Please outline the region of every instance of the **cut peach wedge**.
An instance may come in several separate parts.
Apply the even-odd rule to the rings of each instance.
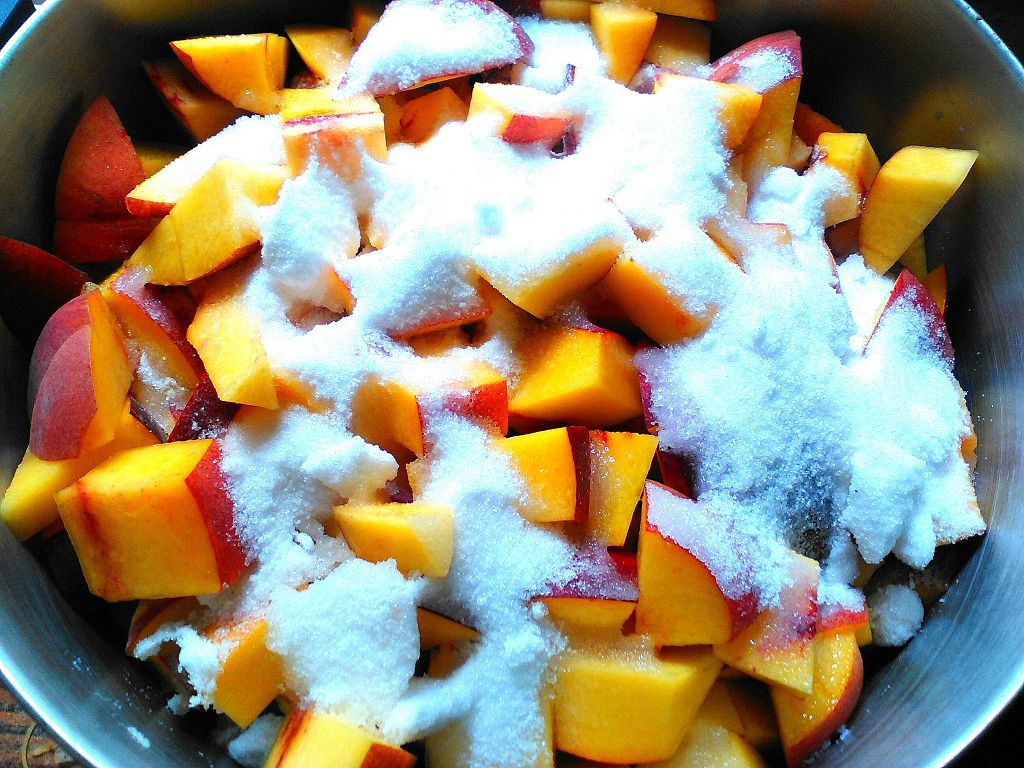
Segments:
[[[711,35],[709,27],[697,21],[666,15],[659,15],[656,27],[644,56],[645,60],[662,67],[678,72],[687,72],[709,63]]]
[[[698,717],[697,721],[688,730],[677,752],[669,759],[650,764],[650,768],[706,768],[711,765],[720,768],[764,768],[766,764],[761,756],[746,739],[722,726],[702,720]]]
[[[539,523],[575,521],[580,522],[586,520],[589,510],[590,480],[590,458],[589,437],[586,429],[581,427],[565,427],[506,438],[500,442],[499,448],[507,452],[526,485],[528,497],[522,512],[526,519]]]
[[[591,9],[591,26],[599,49],[607,62],[608,77],[622,84],[627,84],[633,77],[643,59],[655,29],[658,18],[655,12],[638,7],[609,1],[594,4]]]
[[[884,273],[893,265],[945,205],[963,183],[978,157],[977,151],[913,146],[901,149],[882,166],[874,180],[865,199],[860,230],[860,248],[866,264],[879,273]]]
[[[418,606],[417,611],[417,624],[419,632],[421,650],[453,645],[478,639],[479,633],[474,629],[444,615]]]
[[[188,70],[211,91],[239,108],[262,114],[276,113],[279,104],[278,91],[283,88],[288,54],[288,41],[275,34],[245,34],[196,38],[171,42],[171,49]]]
[[[648,634],[656,644],[677,646],[728,642],[753,622],[757,609],[757,597],[748,590],[734,595],[734,588],[720,583],[716,573],[723,566],[708,554],[721,548],[710,547],[708,537],[726,537],[726,543],[731,549],[727,556],[734,560],[742,560],[744,555],[738,542],[729,540],[726,532],[701,513],[701,505],[661,485],[648,480],[642,499],[640,536],[638,553],[640,597],[637,608],[637,631]]]
[[[448,574],[453,552],[453,514],[451,508],[422,502],[377,504],[346,504],[334,508],[334,519],[352,551],[360,558],[373,562],[395,560],[398,569],[406,575],[415,572],[428,577],[443,578]]]
[[[220,449],[212,440],[161,444],[120,452],[56,495],[57,507],[77,553],[90,591],[109,601],[186,596],[214,593],[235,580],[244,571],[245,557],[234,528],[233,508],[220,467]]]
[[[497,121],[496,134],[509,143],[516,144],[536,142],[545,142],[552,145],[564,136],[573,120],[572,115],[558,104],[552,95],[525,86],[496,83],[476,83],[473,87],[468,114],[468,118],[477,118],[486,114]]]
[[[539,0],[539,10],[542,18],[550,20],[589,23],[592,1],[588,0]]]
[[[719,105],[719,123],[722,127],[724,147],[733,151],[742,146],[758,119],[764,97],[754,89],[741,84],[721,82],[667,72],[659,72],[655,80],[654,92],[664,94],[679,93],[682,98],[691,93],[697,94],[704,93],[710,95]]]
[[[99,292],[94,292],[71,301],[63,311],[58,311],[44,329],[32,361],[32,380],[39,383],[33,399],[29,448],[37,458],[49,461],[72,459],[108,443],[113,439],[122,415],[134,369],[134,362],[128,358],[121,330]]]
[[[355,48],[351,31],[343,28],[320,25],[303,24],[285,27],[285,32],[302,61],[317,78],[335,83],[339,81],[344,74]]]
[[[952,343],[941,311],[929,290],[908,270],[903,269],[895,282],[889,296],[864,344],[865,352],[869,349],[875,334],[888,315],[902,308],[911,308],[919,313],[924,323],[928,338],[937,353],[951,366],[954,360]]]
[[[646,763],[668,758],[675,752],[717,676],[722,664],[705,648],[674,649],[658,654],[640,649],[619,653],[582,648],[569,650],[556,662],[555,709],[555,745],[560,750],[592,760],[618,764]]]
[[[264,764],[264,768],[412,768],[416,761],[416,756],[383,742],[363,729],[353,726],[336,716],[307,709],[295,708],[287,716]]]
[[[605,427],[620,424],[642,414],[638,378],[634,364],[632,347],[621,335],[595,327],[571,328],[552,327],[535,334],[528,339],[522,351],[524,361],[522,377],[510,395],[509,410],[511,414],[532,419],[566,422],[594,427]]]
[[[420,144],[433,137],[442,126],[449,122],[464,122],[468,114],[468,106],[450,87],[442,87],[406,102],[399,120],[399,124],[403,140],[415,144]]]
[[[657,448],[657,438],[651,435],[628,432],[595,431],[590,431],[590,499],[587,529],[591,537],[611,547],[624,546],[633,521],[635,511],[643,490],[645,481]]]
[[[806,104],[799,102],[796,107],[794,117],[794,134],[808,146],[813,147],[817,142],[820,135],[825,132],[834,133],[844,133],[842,127],[823,115],[814,110]]]
[[[772,688],[772,696],[787,764],[794,768],[827,740],[836,729],[847,721],[859,698],[863,681],[863,663],[855,634],[850,632],[820,634],[814,641],[815,668],[813,689],[809,695],[801,696],[782,688]]]
[[[861,212],[861,202],[871,185],[880,167],[878,159],[865,134],[823,132],[819,136],[812,155],[811,173],[818,164],[838,172],[848,183],[848,192],[827,199],[824,208],[824,226],[829,227],[857,217]]]
[[[225,625],[220,625],[206,629],[204,635],[225,649],[221,669],[214,682],[212,697],[216,709],[226,715],[241,728],[247,728],[264,709],[272,703],[284,686],[284,660],[267,646],[267,620],[256,617]]]
[[[345,178],[354,178],[360,170],[360,153],[364,151],[375,159],[384,162],[387,157],[387,143],[383,112],[374,101],[372,106],[356,111],[316,115],[287,121],[284,126],[284,140],[288,166],[292,175],[296,176],[305,169],[311,158],[316,158],[320,162]]]
[[[617,633],[635,610],[638,592],[637,583],[636,556],[631,553],[623,552],[608,553],[603,549],[595,547],[582,550],[577,557],[578,563],[576,575],[565,584],[551,584],[531,599],[543,604],[548,612],[548,616],[569,631]]]
[[[171,113],[194,140],[202,142],[219,132],[246,112],[208,90],[176,59],[143,62],[143,67],[148,78],[163,100]]]
[[[72,484],[94,467],[120,451],[156,444],[157,438],[131,415],[129,406],[126,401],[113,440],[94,450],[86,452],[76,458],[54,461],[45,461],[34,455],[30,450],[26,452],[0,502],[0,518],[21,541],[29,538],[60,519],[54,497],[55,493]]]
[[[279,166],[247,164],[233,159],[223,159],[206,172],[183,196],[132,256],[130,263],[132,267],[148,271],[149,282],[159,285],[183,285],[212,273],[251,252],[259,245],[260,237],[256,207],[274,204],[287,175]],[[219,213],[215,218],[208,215],[213,209]]]

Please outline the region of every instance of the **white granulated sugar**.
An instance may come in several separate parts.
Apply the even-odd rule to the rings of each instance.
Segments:
[[[597,46],[589,25],[582,23],[542,19],[538,17],[524,17],[519,19],[523,29],[534,45],[534,49],[528,60],[515,68],[514,82],[551,93],[558,93],[566,87],[566,72],[569,65],[573,66],[577,74],[605,75],[606,63]]]
[[[222,655],[217,644],[199,633],[192,626],[179,622],[162,625],[156,632],[138,642],[134,652],[135,657],[144,660],[158,653],[165,643],[172,643],[178,647],[178,671],[184,673],[195,692],[187,702],[187,707],[212,707],[212,698],[222,663]]]
[[[857,329],[850,341],[851,350],[859,355],[878,318],[879,314],[889,297],[893,286],[893,280],[876,272],[865,265],[861,255],[855,253],[843,261],[837,268],[842,293],[849,307]]]
[[[335,712],[351,723],[375,729],[409,686],[420,650],[415,608],[421,588],[419,581],[406,580],[391,561],[376,564],[353,558],[337,567],[331,574],[301,591],[284,588],[274,592],[268,611],[268,647],[285,657],[287,685],[303,700],[315,707]]]
[[[872,642],[877,645],[894,647],[904,645],[915,635],[923,623],[924,609],[920,597],[910,586],[903,584],[894,584],[880,588],[868,597],[868,606],[872,635]]]
[[[227,748],[229,756],[245,768],[262,768],[271,749],[284,720],[282,716],[271,714],[265,714],[256,719],[251,725],[240,733],[228,743]]]
[[[789,52],[768,48],[763,48],[745,57],[739,64],[737,75],[731,81],[748,87],[760,93],[764,92],[798,74],[795,62]]]
[[[149,749],[151,745],[149,738],[137,728],[129,725],[126,729],[133,740],[145,749]]]
[[[529,52],[529,41],[513,19],[487,0],[393,0],[355,52],[342,83],[342,91],[352,93],[367,90],[376,95],[407,89],[436,78],[470,74],[517,61]]]

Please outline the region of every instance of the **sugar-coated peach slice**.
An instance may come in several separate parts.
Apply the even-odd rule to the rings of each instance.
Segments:
[[[860,215],[862,199],[871,185],[880,167],[879,161],[866,135],[857,133],[841,133],[823,132],[818,137],[812,156],[811,171],[819,164],[838,172],[848,183],[847,190],[826,200],[823,208],[825,216],[824,225],[830,227]]]
[[[612,547],[624,547],[651,463],[657,449],[657,438],[651,435],[628,432],[590,431],[590,456],[591,462],[589,515],[586,529],[594,539]]]
[[[730,567],[715,560],[722,547],[711,545],[711,538],[725,538],[729,558],[742,561],[744,555],[739,544],[702,512],[699,504],[649,480],[644,488],[638,555],[640,597],[637,608],[637,631],[648,634],[657,645],[690,645],[720,643],[734,638],[754,620],[757,608],[756,596],[747,590],[740,594],[727,594],[716,575],[722,567]]]
[[[678,72],[689,72],[710,62],[710,28],[698,21],[666,15],[660,15],[644,57],[648,61],[658,66]]]
[[[247,728],[264,709],[272,703],[284,686],[284,661],[278,654],[268,648],[266,640],[268,629],[266,619],[252,618],[229,625],[209,628],[204,632],[207,638],[228,649],[223,657],[221,669],[214,682],[212,697],[215,707],[241,728]]]
[[[213,384],[208,375],[204,373],[189,396],[184,407],[176,417],[173,427],[168,433],[167,442],[219,438],[226,431],[239,409],[238,404],[224,401],[220,399]]]
[[[529,87],[511,84],[493,83],[476,83],[473,87],[468,116],[474,118],[484,115],[497,120],[496,133],[507,142],[515,144],[542,142],[553,144],[563,137],[573,121],[573,116],[561,106],[553,96]]]
[[[794,134],[806,145],[812,147],[816,144],[821,133],[827,132],[832,133],[841,133],[845,132],[840,126],[800,101],[796,107],[794,117]]]
[[[777,687],[772,687],[772,696],[787,764],[794,768],[829,738],[849,717],[860,696],[863,680],[863,663],[855,634],[850,632],[820,634],[813,643],[815,656],[813,689],[808,696],[800,696],[791,691]]]
[[[421,649],[430,649],[445,645],[453,645],[478,639],[479,635],[476,630],[444,615],[418,606],[417,611],[417,623],[419,632]]]
[[[588,759],[618,764],[645,763],[666,759],[675,752],[720,671],[721,664],[707,648],[672,649],[659,655],[639,649],[622,653],[582,648],[568,650],[555,663],[557,678],[555,689],[555,745],[559,749]]]
[[[119,327],[99,292],[94,292],[73,304],[86,312],[88,318],[62,342],[52,355],[38,379],[38,387],[33,401],[29,448],[40,459],[51,461],[75,458],[112,441],[121,417],[135,366],[128,356]],[[41,339],[48,340],[50,336],[45,327]],[[39,356],[34,356],[34,365],[40,365]]]
[[[343,75],[354,52],[353,32],[344,28],[319,25],[304,24],[285,27],[285,32],[302,61],[317,78],[331,82],[339,81]]]
[[[85,274],[53,255],[32,245],[8,238],[0,237],[0,317],[26,351],[30,349],[51,316],[63,305],[79,294],[87,279]]]
[[[164,625],[186,620],[193,611],[199,607],[199,603],[194,597],[190,597],[140,600],[132,616],[126,640],[125,652],[129,655],[133,655],[139,643],[150,637]]]
[[[789,580],[782,589],[777,604],[762,610],[752,624],[729,642],[714,645],[715,654],[730,666],[771,685],[785,687],[800,695],[810,695],[813,686],[814,664],[813,640],[817,625],[817,584],[820,569],[818,563],[795,552],[789,552]]]
[[[171,113],[196,142],[204,141],[217,133],[246,112],[207,89],[178,61],[174,59],[143,62],[143,67],[148,78],[163,100]]]
[[[961,186],[978,157],[977,151],[911,146],[900,150],[881,167],[866,195],[860,230],[860,249],[866,264],[879,273],[884,273],[895,263]]]
[[[288,88],[281,91],[281,103],[280,116],[282,121],[287,122],[308,118],[332,115],[365,114],[375,114],[381,110],[375,99],[365,94],[344,97],[337,94],[336,90],[329,87],[295,89]]]
[[[373,158],[382,162],[387,159],[387,144],[383,113],[378,105],[374,111],[369,110],[342,114],[319,115],[287,121],[284,126],[284,141],[288,166],[293,177],[303,172],[312,157],[344,178],[353,179],[359,175],[361,164],[361,152],[365,151]]]
[[[689,93],[708,93],[719,103],[719,123],[722,127],[724,147],[733,151],[741,146],[758,120],[764,96],[746,85],[705,80],[696,77],[668,72],[659,72],[655,80],[654,93],[670,93],[677,92],[684,96]]]
[[[528,418],[604,427],[620,424],[642,414],[638,378],[634,364],[632,347],[622,336],[600,328],[551,328],[534,334],[525,344],[523,373],[509,400],[510,413]]]
[[[21,541],[29,538],[60,519],[54,497],[56,492],[70,485],[96,466],[120,451],[156,444],[157,437],[132,416],[129,405],[125,403],[113,440],[76,458],[47,462],[27,450],[0,502],[0,518]]]
[[[214,272],[255,250],[261,240],[256,207],[274,204],[286,177],[284,169],[271,165],[252,165],[231,159],[223,159],[218,162],[189,189],[133,255],[130,263],[133,268],[148,271],[149,282],[159,285],[184,285]],[[210,216],[210,211],[217,211],[217,216]]]
[[[442,87],[406,102],[399,120],[399,124],[403,140],[415,144],[422,143],[433,137],[442,126],[449,122],[460,122],[465,120],[468,114],[468,105],[449,87]]]
[[[264,768],[412,768],[416,761],[416,757],[398,747],[387,744],[365,730],[351,725],[335,715],[297,707],[288,714],[267,757]]]
[[[635,554],[627,552],[610,552],[596,547],[583,550],[577,554],[576,574],[565,584],[548,584],[533,600],[544,604],[550,617],[571,633],[574,629],[586,632],[618,632],[634,611],[638,594],[636,560]]]
[[[246,34],[196,38],[171,42],[171,49],[188,70],[211,91],[242,109],[263,114],[275,113],[279,105],[278,93],[284,84],[288,53],[288,40],[275,34]]]
[[[451,509],[443,506],[421,502],[378,504],[347,504],[334,508],[334,519],[349,546],[358,557],[373,562],[381,562],[393,559],[400,571],[407,575],[414,572],[430,577],[443,578],[448,574],[453,551],[453,514]]]
[[[938,354],[951,366],[954,360],[952,343],[941,311],[930,291],[905,268],[895,282],[886,303],[880,311],[878,319],[864,343],[865,351],[869,348],[875,333],[890,312],[896,311],[899,307],[910,307],[920,313],[929,340]]]
[[[608,77],[625,85],[632,79],[644,57],[657,23],[657,13],[639,7],[612,2],[595,3],[591,9],[591,26],[599,49],[606,60]]]
[[[233,508],[220,467],[220,448],[211,440],[161,444],[120,452],[56,495],[57,506],[75,549],[91,592],[109,601],[186,596],[215,593],[238,577],[244,569],[245,557],[234,528]]]
[[[529,499],[521,513],[532,522],[542,523],[586,520],[589,510],[590,480],[590,452],[588,431],[581,427],[565,427],[507,438],[501,441],[500,447],[509,454],[515,467],[523,477]]]
[[[196,350],[220,399],[227,402],[276,410],[279,403],[272,370],[263,343],[258,320],[247,307],[243,296],[244,276],[235,269],[219,273],[210,280],[186,336]]]

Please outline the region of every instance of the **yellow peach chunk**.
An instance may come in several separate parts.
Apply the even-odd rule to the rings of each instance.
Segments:
[[[546,596],[535,599],[544,604],[551,619],[575,628],[593,631],[619,630],[634,611],[636,606],[635,601],[597,597],[572,595],[574,596]]]
[[[177,59],[143,62],[146,75],[173,115],[197,142],[202,142],[219,132],[246,113],[228,101],[213,93],[196,79]]]
[[[267,706],[274,701],[284,684],[284,663],[279,655],[268,648],[266,642],[268,627],[265,618],[241,622],[230,627],[218,627],[204,633],[211,639],[230,648],[224,657],[220,673],[216,677],[212,698],[217,710],[225,714],[240,728],[247,728]]]
[[[655,29],[658,15],[652,11],[615,2],[602,2],[591,7],[591,26],[599,49],[606,60],[608,77],[625,85],[632,79],[643,59]]]
[[[671,649],[659,655],[638,649],[621,653],[592,649],[570,649],[556,662],[555,709],[555,744],[558,749],[592,760],[619,764],[651,762],[668,758],[675,752],[718,674],[721,664],[707,648]]]
[[[364,150],[372,157],[382,162],[387,159],[387,144],[383,112],[377,104],[376,109],[342,114],[327,114],[298,119],[286,122],[283,130],[285,149],[288,166],[293,176],[302,172],[313,157],[346,179],[355,179],[359,174],[361,166],[360,152]]]
[[[542,523],[585,520],[588,512],[589,484],[589,445],[586,431],[578,426],[536,432],[503,439],[499,446],[510,455],[526,486],[528,499],[522,511],[524,517],[533,522]]]
[[[338,94],[336,87],[285,89],[281,91],[281,105],[280,114],[282,122],[286,122],[327,115],[374,114],[379,111],[376,101],[370,96],[365,94],[343,97]]]
[[[416,572],[432,578],[447,576],[453,552],[453,516],[451,508],[422,502],[378,504],[347,504],[334,508],[334,519],[350,547],[358,557],[373,562],[382,562],[393,558],[402,574]]]
[[[824,225],[830,227],[859,216],[862,198],[871,185],[880,167],[879,161],[866,135],[861,133],[840,133],[824,132],[819,135],[814,153],[815,165],[820,164],[837,172],[846,180],[848,186],[843,194],[834,195],[828,199],[823,207],[825,216]]]
[[[648,61],[658,66],[681,72],[689,72],[710,62],[710,29],[700,22],[668,15],[659,15],[655,29],[644,57]]]
[[[928,272],[927,267],[927,255],[924,234],[917,237],[903,254],[899,257],[899,263],[906,268],[920,281],[924,284],[926,280]]]
[[[764,97],[749,87],[734,83],[722,83],[685,75],[678,75],[670,73],[659,73],[655,83],[655,93],[672,92],[675,88],[685,93],[693,91],[706,92],[716,100],[719,106],[718,120],[722,130],[723,144],[727,149],[734,150],[742,145],[755,125],[761,110]]]
[[[885,273],[917,238],[963,183],[978,157],[977,151],[911,146],[900,150],[881,167],[868,191],[861,218],[860,248],[866,264],[879,273]]]
[[[424,454],[423,423],[415,391],[407,385],[377,376],[372,376],[357,389],[352,403],[350,431],[399,458],[409,458],[410,453],[420,457]]]
[[[419,632],[421,649],[428,649],[470,641],[478,639],[479,635],[476,630],[439,613],[418,606],[417,611],[417,623]]]
[[[945,265],[940,265],[928,273],[922,283],[935,302],[940,312],[945,315],[947,296],[947,278]]]
[[[687,732],[677,752],[669,759],[651,764],[648,768],[706,768],[711,765],[717,768],[764,768],[765,762],[749,742],[741,736],[722,726],[698,718]]]
[[[458,122],[465,121],[468,114],[468,105],[449,87],[443,87],[409,101],[404,105],[399,124],[403,140],[415,144],[419,144],[433,137],[443,124],[454,121]]]
[[[742,724],[744,738],[763,754],[777,750],[780,745],[779,733],[769,689],[764,683],[744,677],[725,681]]]
[[[624,338],[612,332],[597,328],[553,328],[535,334],[527,343],[523,351],[524,363],[522,376],[509,401],[509,413],[533,419],[567,422],[595,427],[606,427],[622,423],[642,414],[637,372],[633,363],[633,349]]]
[[[716,0],[634,0],[636,6],[666,15],[683,17],[708,21],[716,20]]]
[[[353,33],[348,29],[320,25],[304,24],[285,27],[285,32],[302,61],[316,77],[332,82],[338,82],[344,74],[354,51]]]
[[[210,90],[240,108],[263,114],[272,114],[278,110],[278,91],[283,88],[288,56],[288,43],[286,39],[275,34],[246,34],[195,38],[171,42],[172,50],[190,72]]]
[[[357,0],[351,4],[351,20],[350,27],[352,31],[353,41],[357,47],[364,40],[369,30],[380,18],[384,3],[371,0]]]
[[[396,746],[389,745],[367,731],[351,725],[335,715],[296,707],[288,714],[264,764],[264,768],[412,768],[416,761],[415,757]]]
[[[592,0],[540,0],[539,5],[540,14],[545,19],[552,20],[589,23],[592,4]]]
[[[625,544],[644,485],[659,443],[654,435],[625,432],[592,431],[590,435],[591,451],[590,496],[588,532],[596,540],[613,547],[621,547]]]

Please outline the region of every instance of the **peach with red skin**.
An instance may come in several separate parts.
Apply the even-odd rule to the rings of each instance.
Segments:
[[[927,335],[938,355],[951,367],[954,360],[953,348],[942,313],[928,289],[908,270],[903,269],[897,279],[873,329],[864,344],[865,352],[869,349],[872,339],[880,324],[886,316],[897,304],[908,305],[921,314],[926,325]]]
[[[69,300],[54,312],[44,326],[37,340],[31,356],[29,371],[29,408],[31,408],[43,376],[46,372],[58,350],[70,336],[90,322],[89,311],[86,296],[80,295]]]
[[[129,257],[158,224],[159,218],[138,218],[126,216],[122,218],[77,221],[58,220],[55,224],[53,240],[55,252],[72,263],[88,263],[110,261],[122,261]]]
[[[177,414],[174,426],[167,437],[167,442],[214,438],[222,436],[239,410],[238,404],[226,402],[219,398],[209,376],[204,373],[190,395],[183,410]]]
[[[143,62],[143,67],[148,78],[162,98],[172,115],[196,141],[201,142],[217,133],[246,112],[210,91],[191,75],[180,62],[174,59]]]

